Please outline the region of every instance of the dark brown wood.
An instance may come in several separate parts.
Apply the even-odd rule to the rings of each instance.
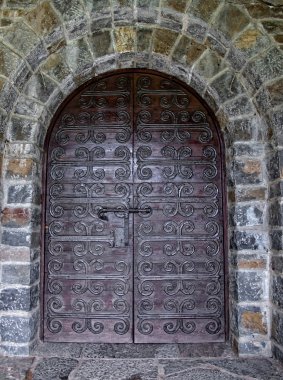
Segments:
[[[47,145],[48,151],[46,177],[44,295],[44,339],[49,341],[130,342],[219,342],[225,340],[225,260],[224,253],[225,237],[224,218],[225,200],[223,196],[224,183],[222,165],[221,140],[217,126],[208,109],[190,89],[172,78],[149,71],[133,70],[126,72],[114,73],[90,82],[66,103],[57,115]]]

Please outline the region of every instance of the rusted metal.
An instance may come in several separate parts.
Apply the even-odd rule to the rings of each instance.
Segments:
[[[221,141],[216,124],[207,108],[190,89],[171,78],[144,69],[112,74],[92,81],[69,100],[59,112],[50,134],[46,164],[46,202],[45,223],[48,227],[45,233],[44,306],[44,339],[49,341],[128,342],[219,342],[225,340],[225,267],[224,249],[225,243],[222,153]]]

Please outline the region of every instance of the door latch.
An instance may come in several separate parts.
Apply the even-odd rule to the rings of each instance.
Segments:
[[[114,208],[102,207],[98,212],[98,216],[101,220],[108,221],[108,219],[107,215],[104,214],[109,213],[118,213],[122,214],[124,218],[128,218],[129,213],[135,213],[148,214],[151,212],[151,208],[150,207],[144,208],[130,208],[126,209]]]

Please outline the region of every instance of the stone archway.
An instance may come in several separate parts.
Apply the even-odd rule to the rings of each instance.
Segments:
[[[98,74],[123,67],[147,67],[175,76],[195,89],[207,102],[216,114],[226,142],[230,224],[229,228],[230,244],[229,276],[231,300],[231,338],[239,353],[258,354],[270,354],[271,311],[278,327],[282,318],[280,298],[281,280],[279,259],[282,246],[280,171],[281,159],[277,149],[283,144],[280,135],[282,121],[281,100],[278,91],[283,56],[274,39],[264,31],[261,20],[263,10],[269,18],[274,16],[274,9],[266,5],[221,4],[208,12],[200,12],[200,2],[180,5],[177,10],[169,1],[163,10],[152,3],[149,10],[139,1],[133,16],[131,6],[102,8],[97,3],[97,9],[79,10],[75,0],[66,5],[47,1],[39,4],[26,16],[16,11],[17,19],[12,21],[12,29],[21,31],[15,40],[8,31],[1,46],[5,59],[1,70],[3,82],[0,98],[1,115],[5,131],[3,137],[3,205],[1,258],[2,262],[1,293],[1,351],[12,354],[28,354],[31,346],[38,342],[39,309],[38,287],[39,249],[39,216],[41,209],[39,173],[42,165],[42,150],[47,128],[55,111],[65,98],[78,86]],[[232,19],[241,21],[241,26],[219,22],[227,12],[239,16]],[[280,330],[273,328],[273,351],[280,354]],[[269,303],[269,278],[272,285],[272,308]],[[269,272],[268,262],[273,252],[273,271]]]

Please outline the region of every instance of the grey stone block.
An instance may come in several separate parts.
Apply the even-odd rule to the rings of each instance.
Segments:
[[[11,284],[30,285],[39,280],[39,263],[35,263],[31,264],[2,264],[2,280],[4,284]]]
[[[8,204],[19,203],[30,203],[39,204],[40,202],[40,190],[38,186],[30,183],[26,183],[28,184],[15,184],[9,186],[7,191],[8,195]]]
[[[39,289],[37,285],[33,286],[24,288],[10,288],[2,289],[0,293],[0,310],[16,310],[29,311],[33,309],[37,306],[39,294]]]
[[[264,206],[259,204],[255,205],[238,205],[232,208],[230,212],[231,222],[232,226],[254,226],[261,225],[263,224]]]
[[[42,62],[47,58],[48,54],[48,52],[43,43],[40,43],[28,54],[26,58],[28,62],[33,70],[36,70],[40,64]]]
[[[255,111],[250,100],[247,96],[243,95],[233,100],[226,103],[224,107],[229,116],[234,117],[241,117],[246,114],[251,114],[255,112]]]
[[[283,235],[282,230],[272,230],[270,233],[271,249],[275,250],[279,250],[278,251],[283,249]]]
[[[39,314],[36,313],[32,316],[28,318],[23,317],[9,316],[2,316],[0,319],[0,334],[2,342],[6,342],[21,343],[29,342],[34,339],[38,331],[39,319]]]
[[[268,296],[266,286],[266,274],[261,271],[245,271],[241,272],[237,272],[235,278],[236,283],[233,287],[235,299],[241,302],[244,301],[261,301],[267,299]]]
[[[50,358],[43,360],[38,364],[33,372],[33,380],[67,380],[70,374],[73,370],[78,364],[78,361],[74,359]]]
[[[96,360],[91,360],[83,362],[81,366],[76,370],[75,374],[78,379],[91,380],[95,378],[98,380],[115,380],[119,379],[124,380],[129,379],[152,380],[156,380],[158,372],[157,368],[157,364],[155,360],[151,359],[140,359],[123,360],[123,365],[121,365],[121,361],[113,360],[102,361],[100,358]]]
[[[274,311],[273,310],[272,319],[272,327],[271,334],[272,332],[272,337],[276,342],[277,344],[282,345],[282,349],[283,347],[283,309],[282,312]]]
[[[283,290],[283,277],[282,277],[278,275],[273,275],[271,279],[271,287],[272,297],[273,303],[277,306],[281,308],[283,308],[283,296],[282,298]]]
[[[269,209],[269,224],[272,226],[283,226],[283,204],[282,204],[277,201],[275,201],[271,203]]]
[[[251,232],[243,231],[232,231],[231,236],[230,245],[231,249],[240,250],[260,250],[267,251],[268,249],[268,238],[266,233]]]

